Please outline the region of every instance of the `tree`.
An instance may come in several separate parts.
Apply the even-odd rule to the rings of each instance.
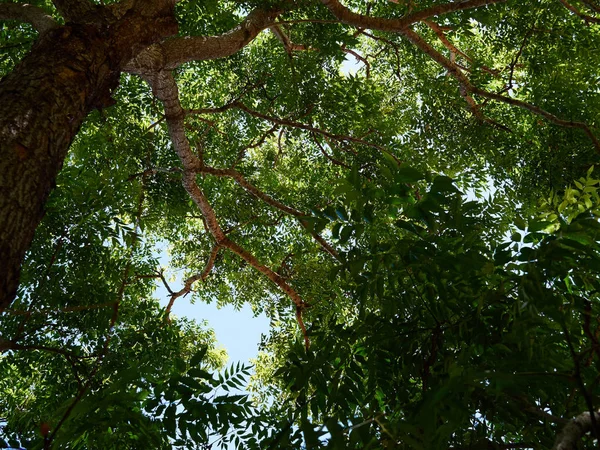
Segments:
[[[550,445],[565,417],[589,411],[589,428],[593,430],[598,339],[596,334],[597,186],[592,167],[598,161],[598,8],[593,2],[472,0],[458,2],[276,1],[222,2],[41,0],[31,3],[1,3],[3,58],[0,115],[0,258],[3,262],[0,297],[4,373],[21,382],[3,384],[4,435],[32,445],[90,448],[204,445],[214,432],[227,442],[230,428],[246,449],[256,445],[349,448],[499,448]],[[205,369],[221,367],[219,355],[196,348],[212,347],[209,333],[169,315],[174,300],[191,293],[198,299],[251,304],[278,323],[265,347],[271,356],[258,369],[264,392],[274,393],[289,410],[252,411],[245,397],[210,397],[212,388],[240,384],[241,367],[214,378]],[[180,289],[172,288],[155,260],[156,244],[168,241],[174,266],[186,268],[190,276]],[[494,182],[496,199],[465,203],[461,190],[477,191]],[[164,312],[150,296],[156,280],[168,288],[171,301]],[[339,69],[347,57],[361,67],[355,75]],[[510,229],[515,244],[502,242]],[[42,439],[33,431],[42,423]]]

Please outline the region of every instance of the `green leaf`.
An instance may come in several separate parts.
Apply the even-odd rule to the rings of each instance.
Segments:
[[[395,178],[396,182],[401,183],[413,183],[417,181],[425,179],[425,175],[418,170],[411,167],[401,167],[396,170],[395,174]]]
[[[207,346],[203,346],[193,355],[190,361],[190,366],[194,367],[198,366],[203,360],[207,352],[208,348]]]
[[[449,177],[441,175],[437,175],[434,179],[433,183],[431,187],[431,192],[438,192],[436,193],[445,192],[459,192],[459,191],[454,184],[452,179]]]

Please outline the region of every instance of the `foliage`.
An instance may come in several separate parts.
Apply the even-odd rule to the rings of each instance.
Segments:
[[[18,298],[0,319],[0,436],[8,446],[34,448],[235,448],[242,449],[327,448],[337,449],[526,448],[551,448],[559,430],[570,417],[598,407],[600,226],[600,183],[594,170],[599,150],[594,141],[600,119],[598,21],[582,20],[599,14],[587,1],[576,2],[578,15],[561,2],[516,0],[429,17],[410,26],[432,49],[417,46],[407,33],[349,26],[336,18],[323,1],[217,2],[188,0],[175,7],[181,36],[226,36],[255,8],[279,7],[278,28],[263,32],[230,57],[180,64],[173,72],[185,118],[180,118],[190,153],[203,162],[193,181],[209,203],[226,239],[219,240],[210,217],[182,182],[190,169],[183,160],[180,140],[173,139],[173,122],[150,79],[123,72],[113,107],[91,112],[70,149],[23,267]],[[264,341],[251,384],[253,399],[244,389],[251,371],[238,363],[226,368],[209,326],[174,317],[153,295],[157,282],[168,286],[156,256],[168,244],[172,267],[184,269],[190,285],[169,288],[172,300],[189,293],[197,301],[251,305],[271,318],[272,328]],[[0,29],[0,73],[12,71],[37,36],[31,26],[7,20]],[[385,19],[407,17],[416,6],[410,2],[344,1],[352,12]],[[57,20],[61,16],[49,1],[35,1]],[[437,0],[418,3],[418,11],[445,4]],[[296,303],[284,286],[298,294],[303,303]]]
[[[341,214],[331,220],[351,229],[350,236],[363,229],[340,267],[345,282],[353,287],[345,315],[323,315],[315,319],[311,348],[307,353],[301,346],[293,347],[287,356],[287,364],[274,374],[287,389],[283,390],[303,434],[291,435],[292,447],[329,448],[485,448],[488,442],[513,442],[536,448],[551,448],[557,431],[551,425],[555,416],[567,417],[587,408],[598,379],[595,352],[599,258],[597,201],[598,181],[587,176],[577,186],[588,186],[594,205],[583,206],[576,215],[569,215],[561,202],[540,216],[517,221],[522,228],[503,243],[486,235],[487,221],[496,213],[493,204],[467,202],[448,177],[435,176],[420,201],[409,193],[401,203],[385,198],[386,207],[373,214],[367,223],[359,214]],[[390,172],[396,184],[422,177],[418,172],[399,169]],[[357,204],[357,189],[347,189],[340,198],[342,203]],[[381,226],[402,230],[399,236],[381,232]],[[579,398],[572,395],[581,386],[589,386]],[[564,199],[572,198],[572,188],[567,188]],[[369,183],[361,180],[362,194]]]

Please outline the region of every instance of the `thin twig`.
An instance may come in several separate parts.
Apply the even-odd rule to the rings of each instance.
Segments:
[[[213,268],[221,246],[215,245],[212,249],[205,266],[202,272],[186,279],[184,283],[184,287],[175,293],[168,288],[171,298],[165,310],[165,320],[170,323],[170,313],[176,299],[187,294],[192,291],[192,285],[197,281],[205,281],[209,275]]]

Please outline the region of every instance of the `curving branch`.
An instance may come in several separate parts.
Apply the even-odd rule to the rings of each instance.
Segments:
[[[204,165],[200,171],[200,173],[210,174],[215,176],[232,178],[236,183],[252,195],[273,207],[282,211],[289,215],[296,217],[300,223],[323,248],[328,253],[336,259],[339,259],[339,253],[320,235],[310,228],[309,224],[305,219],[308,214],[286,205],[278,201],[249,182],[241,173],[236,170],[231,168],[227,169],[216,168]]]
[[[171,38],[161,43],[155,44],[143,51],[125,66],[125,70],[132,73],[143,74],[151,71],[172,70],[187,62],[193,61],[212,60],[227,57],[239,51],[247,45],[263,30],[270,27],[276,18],[282,13],[278,10],[270,10],[256,9],[249,13],[242,23],[226,33],[215,36],[191,36]]]
[[[354,50],[346,48],[345,44],[342,48],[342,50],[344,53],[352,55],[356,60],[360,61],[364,64],[366,71],[366,77],[369,78],[370,76],[371,66],[367,59]]]
[[[428,55],[435,61],[447,70],[450,75],[454,77],[465,91],[488,99],[497,101],[524,109],[542,117],[552,123],[567,128],[577,128],[583,130],[593,143],[598,153],[600,153],[600,142],[591,129],[586,123],[575,121],[562,119],[551,113],[539,107],[518,99],[487,91],[473,85],[469,79],[457,65],[436,50],[420,36],[412,30],[404,30],[402,33],[411,43]]]
[[[302,44],[297,44],[293,43],[287,34],[283,31],[279,25],[274,25],[270,27],[271,32],[280,40],[289,56],[291,56],[292,52],[297,51],[302,51],[309,50],[309,48]]]
[[[162,273],[159,274],[165,286],[169,292],[171,298],[165,310],[165,320],[170,323],[170,313],[176,299],[187,294],[192,291],[192,285],[197,281],[205,281],[213,268],[219,251],[221,247],[219,245],[215,245],[212,249],[203,271],[199,274],[194,275],[186,279],[184,283],[184,287],[180,290],[176,292],[171,291]]]
[[[460,56],[464,58],[467,62],[472,63],[472,58],[470,57],[464,52],[455,46],[447,37],[442,27],[436,23],[432,21],[427,20],[423,21],[436,35],[440,41],[450,52]],[[484,65],[479,67],[480,69],[493,75],[493,76],[497,76],[501,73],[498,70],[492,69]]]
[[[314,133],[336,141],[345,141],[367,146],[371,147],[388,154],[400,163],[396,156],[384,147],[380,145],[352,136],[335,134],[308,124],[291,120],[268,115],[252,109],[248,107],[239,100],[234,101],[220,107],[214,108],[191,109],[186,111],[189,114],[207,114],[223,112],[233,108],[236,108],[254,117],[276,124],[287,127],[300,129]]]
[[[561,431],[557,437],[552,450],[575,450],[580,439],[586,434],[593,430],[593,423],[595,418],[596,424],[600,419],[600,412],[595,412],[593,419],[590,412],[584,412],[569,422]]]
[[[322,154],[333,164],[336,165],[343,167],[346,169],[351,169],[350,165],[344,162],[334,158],[334,157],[328,154],[324,147],[315,136],[313,136],[313,140],[319,149]]]
[[[458,1],[432,6],[428,8],[408,14],[401,18],[393,19],[376,17],[355,13],[345,6],[338,0],[320,0],[337,19],[344,23],[355,27],[390,32],[400,32],[406,29],[413,24],[433,17],[459,11],[481,7],[486,5],[505,2],[507,0],[474,0]]]
[[[416,33],[407,27],[419,21],[424,21],[431,17],[456,11],[474,8],[490,4],[503,2],[506,0],[470,0],[433,6],[407,15],[399,19],[375,18],[355,13],[341,4],[338,0],[321,0],[324,5],[328,7],[332,14],[342,22],[360,28],[368,28],[376,30],[398,33],[404,36],[414,45],[428,55],[448,71],[459,83],[465,92],[461,92],[476,116],[480,117],[476,103],[466,94],[472,94],[528,110],[533,113],[542,117],[554,124],[567,128],[578,128],[585,132],[593,143],[598,153],[600,153],[600,142],[591,129],[586,123],[562,119],[551,113],[539,107],[524,101],[484,90],[473,85],[457,64],[440,53]],[[492,121],[490,123],[505,129],[509,130]]]
[[[41,8],[30,4],[10,3],[0,4],[0,20],[15,20],[29,23],[41,34],[46,32],[58,26],[57,22],[44,10]]]
[[[182,182],[185,189],[204,217],[205,226],[214,238],[217,246],[228,249],[240,257],[256,270],[264,275],[283,291],[294,303],[297,311],[304,311],[309,305],[305,303],[298,293],[290,286],[284,278],[262,263],[251,253],[228,237],[221,227],[210,203],[197,182],[197,173],[201,172],[203,165],[202,161],[193,153],[188,139],[184,130],[184,123],[185,113],[179,100],[178,88],[172,73],[165,71],[146,74],[145,78],[151,86],[154,94],[164,105],[165,115],[168,129],[174,149],[183,165],[183,173]],[[308,349],[309,341],[301,314],[297,313],[298,323],[303,332],[305,344]]]
[[[302,313],[309,305],[304,302],[300,296],[287,282],[283,277],[259,261],[256,257],[241,246],[227,237],[221,228],[217,220],[215,212],[197,183],[195,173],[189,172],[185,173],[183,183],[186,190],[205,218],[208,230],[212,234],[218,245],[227,248],[240,257],[256,270],[264,275],[276,285],[292,300],[296,307],[296,314],[299,325],[303,333],[306,349],[310,345],[305,326],[302,319]]]
[[[587,23],[600,23],[600,18],[594,17],[583,13],[576,7],[565,0],[559,0],[562,5],[567,9],[574,13],[575,15],[579,17]],[[595,10],[598,11],[598,9]]]
[[[242,23],[232,30],[219,36],[199,37],[187,37],[170,39],[163,44],[165,59],[165,69],[173,69],[187,62],[197,60],[208,60],[227,57],[235,53],[244,47],[250,42],[263,30],[269,27],[282,12],[278,10],[258,10],[251,11]]]

